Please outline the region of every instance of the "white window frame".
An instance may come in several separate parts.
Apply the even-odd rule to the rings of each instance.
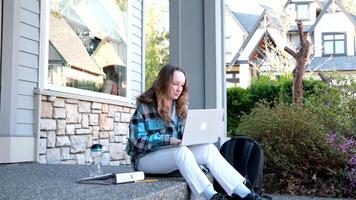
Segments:
[[[343,32],[325,32],[327,33],[322,33],[322,45],[323,47],[322,56],[332,56],[346,56],[347,54],[347,34]],[[333,46],[332,51],[333,49],[333,53],[325,53],[325,41],[332,42]],[[342,53],[336,53],[336,42],[340,42],[341,41],[343,42],[344,52]],[[325,36],[332,36],[333,38],[332,40],[324,40]],[[343,35],[344,37],[344,39],[336,39],[335,37],[338,35]]]
[[[303,21],[310,20],[310,9],[309,11],[310,7],[310,4],[304,3],[297,3],[296,6],[296,16],[297,20],[301,20]],[[301,16],[299,16],[300,12],[299,13],[300,9],[299,11],[299,6],[307,6],[307,10],[308,16],[306,17],[301,18]]]
[[[41,24],[40,22],[41,29],[40,38],[41,44],[39,60],[40,65],[39,72],[40,77],[39,80],[39,86],[40,90],[45,90],[69,94],[78,95],[95,99],[102,99],[106,100],[117,101],[125,103],[132,103],[131,92],[131,71],[129,66],[131,66],[131,40],[130,36],[131,30],[131,11],[132,5],[130,0],[127,0],[127,18],[128,22],[127,33],[127,67],[126,82],[127,86],[126,93],[126,97],[119,96],[103,93],[86,90],[70,87],[56,85],[48,83],[47,79],[48,73],[48,65],[49,33],[49,26],[50,4],[50,0],[40,0],[41,8]]]

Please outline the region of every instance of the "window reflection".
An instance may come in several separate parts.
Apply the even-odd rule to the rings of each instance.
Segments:
[[[127,0],[51,0],[50,6],[51,10],[49,18],[49,48],[48,71],[48,83],[62,86],[71,87],[123,96],[127,96]]]

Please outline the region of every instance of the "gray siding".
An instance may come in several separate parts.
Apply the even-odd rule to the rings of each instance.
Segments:
[[[34,88],[38,87],[39,49],[40,13],[40,2],[37,0],[21,0],[20,5],[19,30],[19,61],[17,81],[17,92],[16,131],[16,135],[23,135],[30,136],[34,135],[35,111],[35,107],[33,89]]]
[[[131,77],[131,99],[134,104],[137,96],[141,94],[143,90],[144,78],[144,60],[143,62],[144,57],[143,32],[143,2],[142,0],[133,0],[131,5],[132,5],[130,24],[130,30],[131,30],[129,38],[130,38],[130,57],[129,64],[128,68],[130,69]]]

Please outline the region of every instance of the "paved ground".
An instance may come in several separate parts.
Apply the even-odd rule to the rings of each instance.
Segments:
[[[181,178],[176,178],[148,177],[149,179],[158,178],[158,182],[144,183],[134,183],[114,185],[102,185],[80,184],[76,183],[77,179],[88,176],[89,168],[87,165],[68,165],[38,164],[27,163],[29,164],[0,164],[0,200],[16,200],[21,199],[42,200],[59,200],[63,199],[67,200],[76,199],[118,199],[123,200],[127,199],[150,200],[160,199],[169,200],[189,199],[189,190],[185,181]],[[336,200],[329,198],[324,198],[276,195],[272,195],[274,200]],[[104,166],[104,171],[112,173],[128,172],[131,171],[131,167],[127,166],[113,167],[115,166]]]

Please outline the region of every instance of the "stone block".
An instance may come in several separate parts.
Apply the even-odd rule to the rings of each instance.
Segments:
[[[75,124],[67,124],[65,129],[67,129],[65,131],[66,135],[74,135],[75,134],[75,130],[76,126]]]
[[[41,154],[45,154],[46,153],[47,145],[47,139],[40,139],[39,142],[39,152],[37,153]]]
[[[47,134],[47,147],[55,147],[56,141],[56,136],[55,131],[48,131]]]
[[[119,122],[121,119],[121,113],[117,112],[114,114],[114,122]]]
[[[79,123],[81,120],[81,116],[78,112],[78,105],[72,104],[67,104],[65,105],[66,111],[66,119],[68,124],[68,122],[71,123]]]
[[[79,129],[75,129],[75,133],[78,135],[89,134],[91,134],[91,132],[89,128],[83,128]]]
[[[113,161],[114,160],[124,159],[124,150],[121,143],[110,143],[109,146],[110,157]]]
[[[64,108],[65,106],[65,102],[63,98],[56,98],[53,102],[53,107],[57,107]]]
[[[119,121],[129,123],[131,118],[131,114],[129,113],[121,113],[121,120]]]
[[[91,109],[96,110],[101,110],[102,108],[102,103],[93,102],[91,108]]]
[[[80,135],[73,135],[75,136],[70,136],[71,147],[70,152],[73,153],[85,152],[86,146],[86,136],[84,135],[78,136]]]
[[[79,109],[79,113],[90,113],[91,111],[91,102],[81,101],[78,103],[79,108],[77,109]]]
[[[75,154],[76,160],[77,162],[75,163],[80,164],[85,164],[85,155],[83,154]]]
[[[54,108],[53,118],[58,119],[65,119],[66,117],[66,109],[64,108]]]
[[[94,125],[99,125],[99,115],[97,114],[90,114],[89,117],[89,125],[93,126]]]
[[[40,129],[43,130],[56,130],[57,126],[56,120],[52,119],[40,119]]]
[[[82,117],[82,122],[81,125],[82,123],[82,128],[89,128],[89,116],[87,114],[83,114]]]
[[[57,147],[70,146],[70,144],[71,144],[68,136],[57,136],[56,141],[56,145]]]
[[[65,103],[72,104],[78,104],[79,102],[79,100],[75,99],[65,99]]]
[[[61,159],[64,160],[69,160],[70,158],[70,148],[68,147],[63,147],[65,148],[61,148]]]
[[[66,123],[66,121],[64,120],[57,120],[57,127],[56,134],[59,135],[65,135]]]
[[[109,134],[108,131],[99,131],[99,139],[108,139],[109,138]]]
[[[102,104],[102,108],[101,109],[102,113],[108,113],[108,106],[109,108],[108,104]]]
[[[46,155],[40,155],[39,158],[39,163],[42,164],[47,164],[47,160]]]
[[[43,101],[41,105],[41,118],[52,118],[53,111],[52,104],[51,102],[47,102]]]
[[[61,155],[60,150],[59,148],[50,148],[52,149],[47,149],[46,153],[47,157],[47,163],[52,164],[60,164],[61,159]]]
[[[108,116],[110,117],[114,117],[115,110],[115,106],[113,105],[109,105],[108,110]]]

